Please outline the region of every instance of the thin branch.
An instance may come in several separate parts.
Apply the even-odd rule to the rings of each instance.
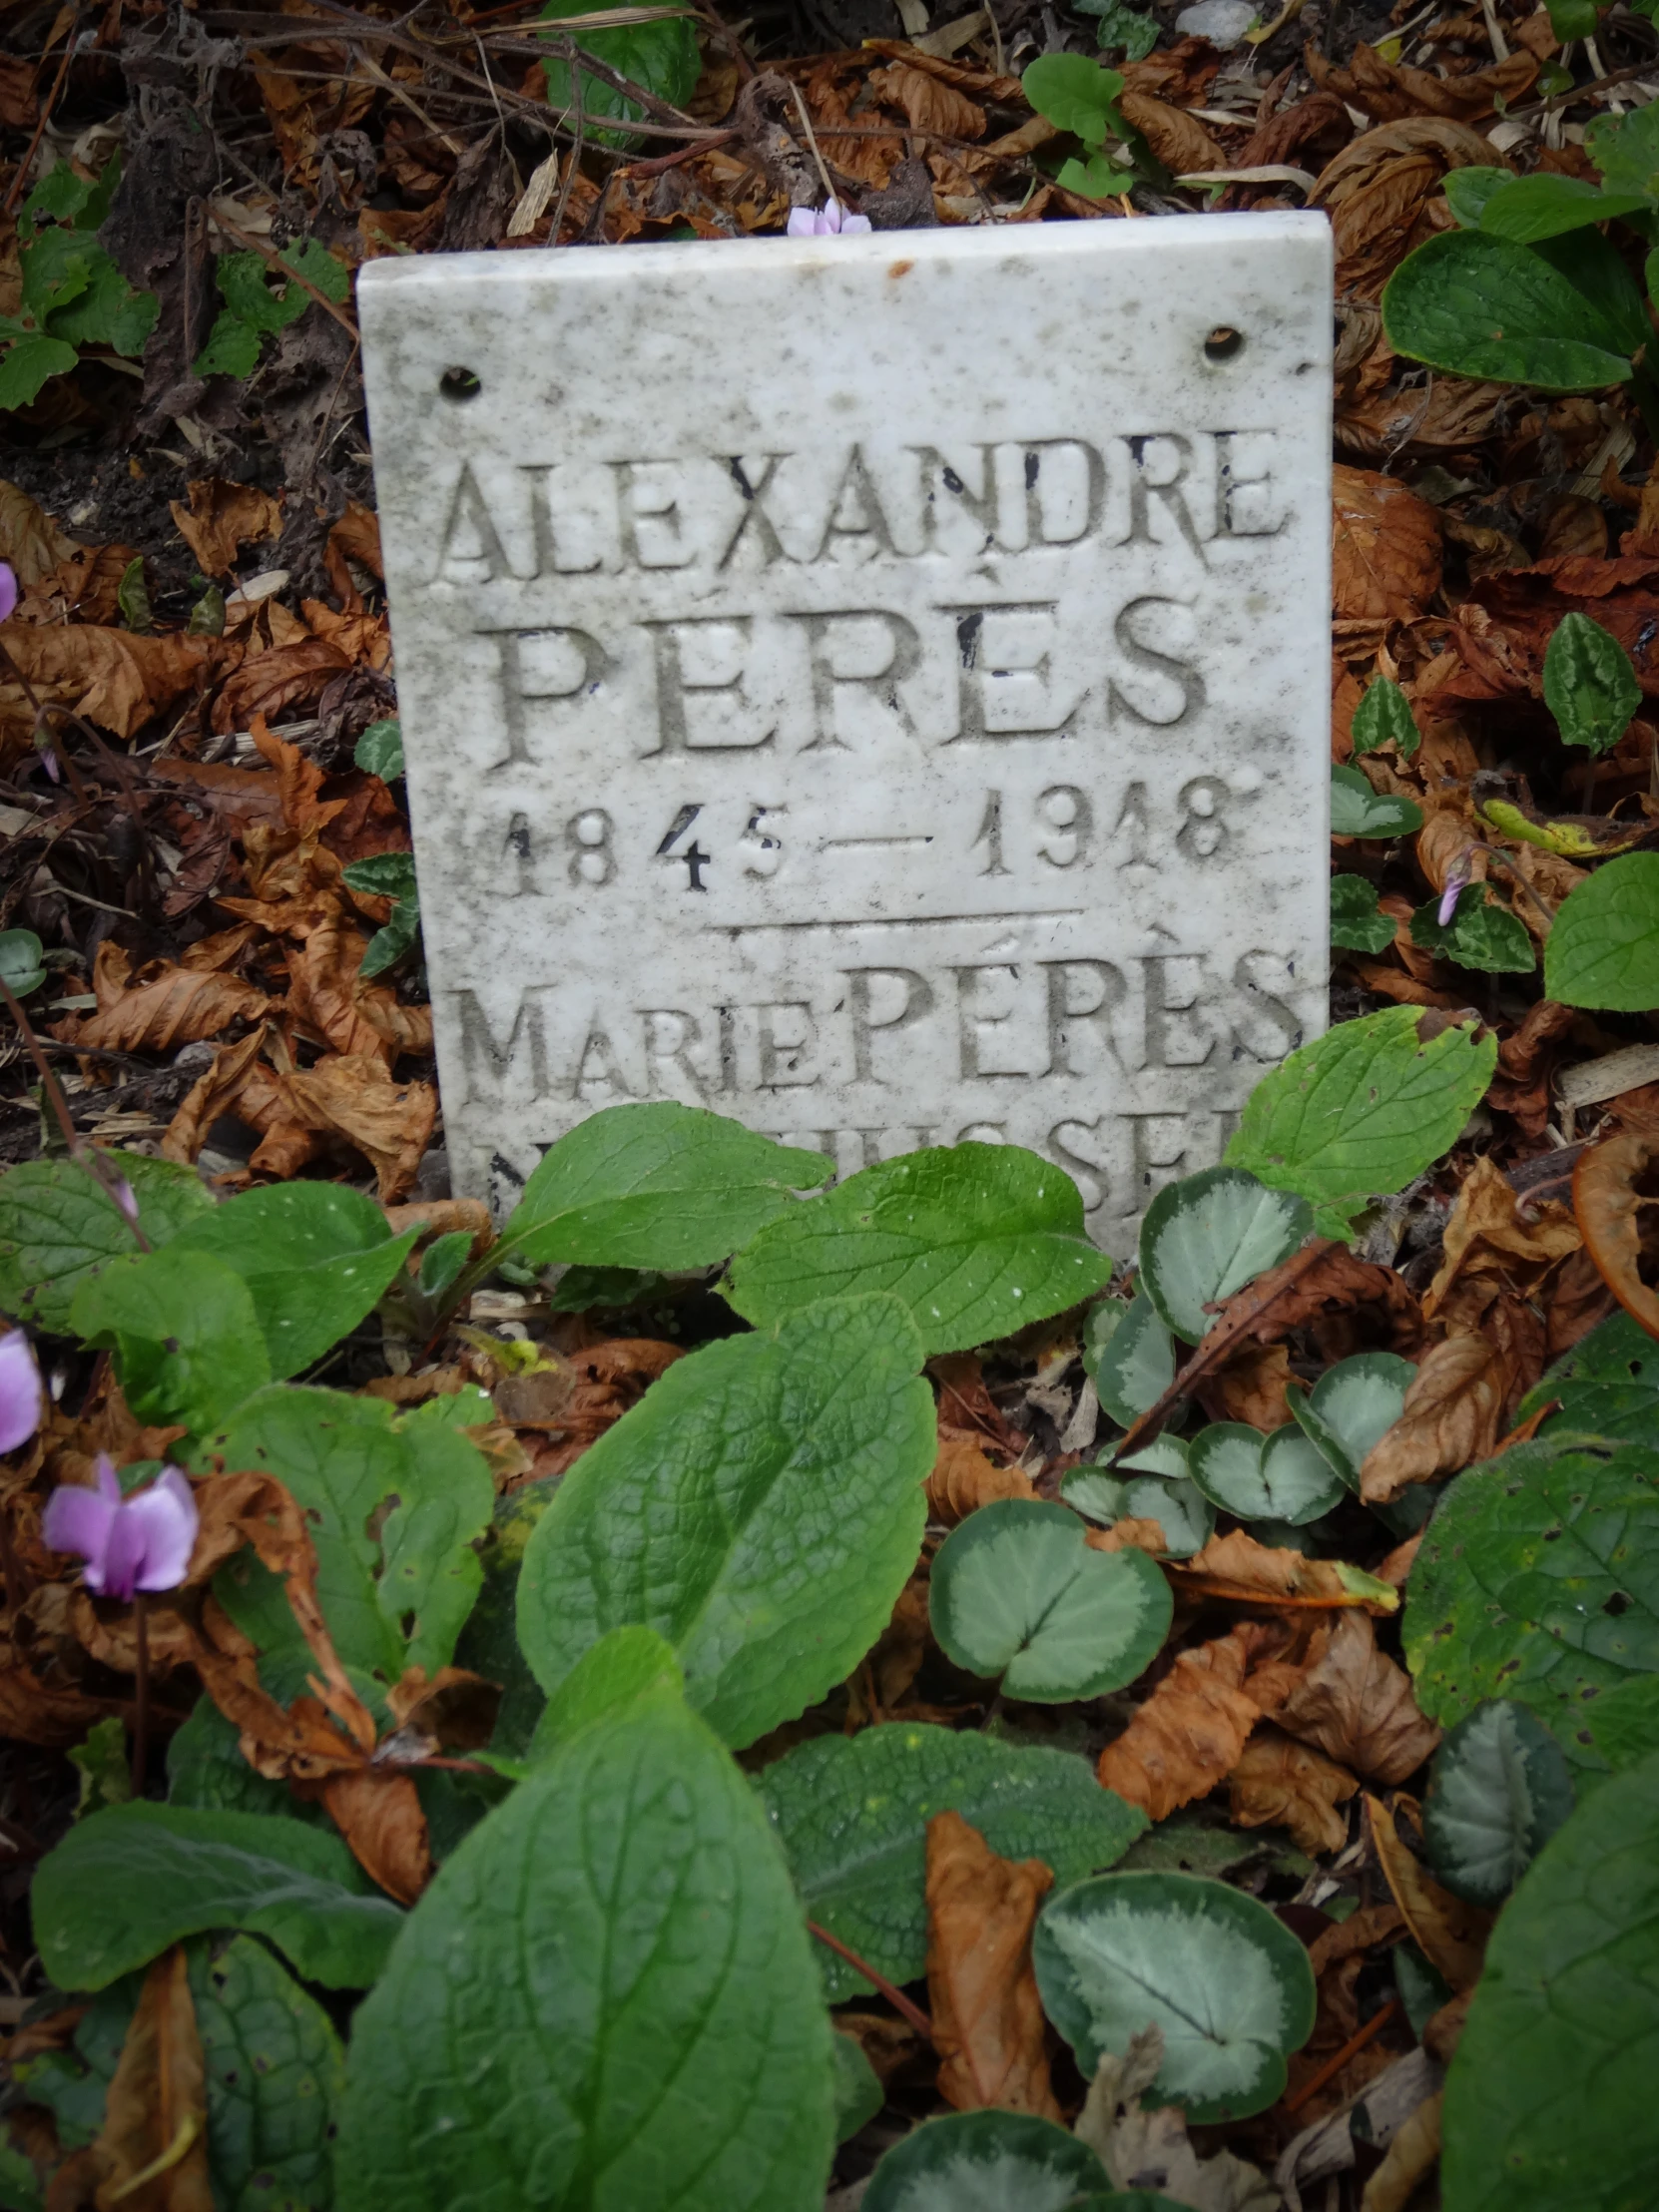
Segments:
[[[858,1954],[815,1921],[809,1919],[806,1924],[810,1933],[835,1952],[873,1985],[915,2030],[931,2042],[934,2038],[932,2023],[927,2015],[913,2001]]]

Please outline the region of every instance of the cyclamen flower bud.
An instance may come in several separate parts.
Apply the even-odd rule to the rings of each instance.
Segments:
[[[1445,880],[1440,899],[1437,914],[1438,926],[1447,927],[1453,919],[1461,892],[1471,881],[1470,856],[1466,850],[1459,854]]]

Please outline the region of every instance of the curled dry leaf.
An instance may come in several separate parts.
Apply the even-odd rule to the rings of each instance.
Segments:
[[[423,1667],[409,1667],[387,1694],[387,1707],[397,1731],[412,1731],[446,1750],[463,1751],[486,1748],[492,1736],[501,1700],[500,1686],[464,1669],[443,1665],[429,1680]]]
[[[1390,477],[1338,464],[1334,472],[1333,587],[1337,619],[1409,621],[1421,616],[1440,582],[1440,521],[1436,510]]]
[[[360,1768],[330,1775],[321,1787],[322,1801],[356,1860],[377,1884],[401,1904],[413,1905],[431,1878],[432,1868],[426,1820],[411,1774]]]
[[[37,689],[76,708],[85,718],[124,740],[132,738],[153,716],[176,704],[215,660],[216,641],[182,636],[145,636],[121,629],[87,626],[43,627],[14,623],[7,627],[6,649],[23,676]]]
[[[93,983],[98,1009],[84,1018],[68,1016],[52,1030],[59,1040],[87,1047],[124,1051],[167,1051],[188,1043],[216,1037],[236,1019],[259,1020],[269,1009],[269,999],[258,987],[216,970],[159,959],[134,968],[130,954],[106,938],[95,957]]]
[[[979,1506],[1001,1498],[1035,1499],[1036,1492],[1028,1476],[1014,1466],[997,1466],[972,1437],[958,1432],[940,1435],[937,1457],[927,1482],[929,1517],[953,1527]]]
[[[1442,1733],[1417,1710],[1408,1676],[1377,1643],[1375,1624],[1366,1613],[1352,1610],[1321,1626],[1313,1661],[1278,1712],[1278,1724],[1290,1734],[1319,1748],[1369,1780],[1394,1785],[1403,1782],[1433,1753]]]
[[[940,1434],[963,1433],[999,1448],[1017,1459],[1029,1438],[1008,1421],[985,1386],[979,1360],[972,1353],[938,1356],[927,1363],[927,1372],[938,1384],[938,1426]]]
[[[188,486],[189,503],[170,502],[173,519],[207,577],[222,577],[234,569],[240,546],[279,537],[282,517],[276,500],[255,486],[211,478],[191,481]]]
[[[27,590],[41,582],[63,562],[77,556],[83,549],[16,484],[0,480],[0,558],[12,567],[20,584]]]
[[[1659,1138],[1627,1132],[1598,1143],[1580,1156],[1573,1177],[1573,1207],[1584,1243],[1606,1285],[1623,1308],[1649,1335],[1659,1338],[1659,1296],[1640,1278],[1641,1224],[1639,1185],[1659,1159]]]
[[[1189,2140],[1184,2113],[1178,2105],[1165,2104],[1144,2110],[1141,2100],[1162,2069],[1165,2045],[1162,2030],[1154,2023],[1132,2038],[1122,2057],[1107,2052],[1101,2059],[1074,2132],[1101,2160],[1115,2190],[1146,2191],[1197,2212],[1280,2212],[1280,2194],[1259,2170],[1225,2150],[1201,2159]]]
[[[93,2161],[101,2177],[96,2199],[98,2212],[112,2212],[117,2203],[130,2212],[215,2212],[208,2162],[206,2066],[189,1983],[187,1953],[176,1943],[148,1968],[107,2095],[102,2127],[93,2146]]]
[[[1091,1527],[1085,1530],[1085,1542],[1091,1548],[1110,1553],[1130,1548],[1141,1550],[1154,1557],[1163,1557],[1169,1550],[1167,1535],[1160,1521],[1151,1518],[1128,1516],[1105,1528]]]
[[[998,2107],[1060,2119],[1045,2052],[1044,2018],[1031,1960],[1031,1933],[1039,1907],[1054,1883],[1051,1869],[1036,1859],[1016,1863],[1000,1858],[958,1813],[948,1810],[928,1820],[926,1845],[927,1970],[930,2015],[940,2059],[938,2093],[958,2110]]]
[[[1420,2104],[1389,2142],[1382,2161],[1367,2183],[1361,2203],[1361,2212],[1404,2212],[1420,2184],[1429,2175],[1438,2160],[1441,2143],[1441,2109],[1443,2092],[1437,2092]]]
[[[1293,1417],[1284,1391],[1290,1377],[1289,1352],[1282,1343],[1263,1346],[1243,1346],[1210,1380],[1205,1388],[1214,1395],[1214,1405],[1206,1404],[1215,1419],[1245,1423],[1268,1433],[1290,1422]]]
[[[1469,125],[1441,117],[1415,114],[1362,134],[1335,156],[1320,175],[1309,204],[1330,210],[1337,255],[1338,297],[1375,302],[1399,260],[1437,228],[1429,212],[1448,170],[1466,166],[1502,166],[1491,145]],[[1495,406],[1508,387],[1497,385],[1465,385],[1458,381],[1458,391],[1478,393],[1474,416],[1488,426]],[[1424,414],[1433,403],[1432,393],[1410,392],[1403,399]],[[1424,424],[1417,423],[1412,433],[1420,437]]]
[[[1400,1417],[1372,1448],[1361,1467],[1361,1494],[1368,1504],[1386,1504],[1411,1484],[1454,1472],[1489,1456],[1501,1431],[1503,1410],[1510,1391],[1510,1380],[1498,1348],[1481,1332],[1446,1339],[1426,1353],[1407,1391]]]
[[[1100,1754],[1097,1771],[1100,1783],[1145,1810],[1154,1822],[1209,1792],[1231,1772],[1263,1710],[1277,1706],[1288,1686],[1268,1665],[1286,1646],[1285,1632],[1270,1624],[1244,1623],[1225,1636],[1183,1652],[1136,1713],[1126,1730]]]
[[[1397,1610],[1397,1597],[1377,1588],[1376,1579],[1335,1561],[1311,1559],[1298,1551],[1263,1545],[1241,1528],[1214,1537],[1188,1560],[1167,1567],[1180,1593],[1270,1605],[1290,1610],[1360,1607],[1383,1614]]]
[[[160,1146],[162,1157],[179,1164],[194,1164],[203,1147],[212,1124],[231,1108],[268,1039],[263,1026],[234,1045],[222,1048],[179,1106]]]
[[[1347,68],[1333,66],[1310,44],[1305,57],[1315,83],[1383,122],[1412,117],[1444,117],[1468,121],[1491,115],[1500,99],[1506,106],[1518,102],[1537,79],[1539,64],[1535,56],[1521,50],[1489,69],[1448,77],[1402,63],[1389,63],[1364,41],[1358,44]]]
[[[1225,151],[1195,117],[1155,96],[1126,89],[1117,103],[1125,120],[1143,136],[1155,157],[1175,175],[1230,167]]]
[[[1348,1823],[1337,1809],[1358,1794],[1360,1784],[1345,1769],[1321,1753],[1269,1726],[1253,1734],[1228,1777],[1231,1818],[1244,1829],[1272,1824],[1287,1828],[1299,1846],[1310,1855],[1341,1850],[1347,1842]]]
[[[1378,1857],[1389,1890],[1418,1947],[1456,1993],[1470,1989],[1478,1979],[1494,1916],[1453,1896],[1434,1882],[1415,1853],[1398,1833],[1399,1820],[1414,1822],[1415,1802],[1403,1797],[1394,1799],[1392,1811],[1370,1795],[1365,1802]]]
[[[684,1355],[680,1349],[655,1339],[611,1339],[570,1357],[577,1382],[562,1411],[558,1425],[559,1442],[536,1458],[534,1471],[539,1477],[562,1472],[644,1394],[649,1384]]]
[[[987,125],[983,109],[950,85],[904,62],[895,62],[886,68],[872,72],[867,82],[874,96],[903,110],[912,128],[954,139],[979,140]]]
[[[1389,1903],[1362,1908],[1318,1935],[1310,1946],[1310,1962],[1317,1979],[1323,1977],[1331,1967],[1348,1958],[1386,1942],[1401,1932],[1405,1923],[1396,1905]]]
[[[1566,1205],[1554,1200],[1533,1206],[1523,1219],[1513,1187],[1489,1155],[1477,1159],[1464,1179],[1443,1236],[1443,1260],[1422,1302],[1425,1320],[1451,1315],[1475,1320],[1499,1289],[1525,1296],[1535,1289],[1549,1270],[1580,1248],[1581,1232]]]

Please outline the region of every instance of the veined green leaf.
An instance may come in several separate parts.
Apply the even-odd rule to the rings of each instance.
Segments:
[[[843,1677],[883,1628],[918,1552],[926,1513],[922,1486],[935,1454],[934,1411],[916,1334],[896,1299],[879,1295],[829,1301],[788,1317],[773,1331],[713,1343],[679,1362],[577,1461],[528,1539],[518,1591],[519,1642],[544,1689],[554,1692],[583,1653],[610,1629],[634,1622],[657,1629],[676,1650],[691,1702],[726,1741],[739,1748],[800,1713]]]
[[[1399,796],[1379,794],[1360,770],[1345,766],[1334,766],[1331,772],[1331,834],[1380,840],[1413,832],[1422,827],[1422,812],[1414,803]]]
[[[208,2157],[216,2204],[228,2212],[326,2212],[332,2204],[332,2142],[345,2076],[339,2037],[322,2008],[253,1936],[239,1936],[215,1957],[201,1943],[190,1946],[189,1977],[206,2070]]]
[[[178,1238],[158,1252],[120,1257],[81,1283],[71,1306],[70,1325],[86,1342],[110,1348],[126,1400],[141,1421],[154,1425],[182,1423],[195,1434],[202,1434],[271,1381],[270,1361],[252,1297],[243,1278],[213,1255],[185,1247]]]
[[[1641,688],[1628,654],[1617,639],[1583,613],[1574,610],[1561,618],[1550,638],[1544,661],[1543,694],[1564,742],[1584,748],[1595,758],[1611,750],[1621,739],[1642,702]],[[1572,181],[1562,178],[1548,181],[1564,185]]]
[[[1532,385],[1551,391],[1593,390],[1629,380],[1633,374],[1623,317],[1610,317],[1540,251],[1479,231],[1460,230],[1435,237],[1411,253],[1387,280],[1382,299],[1385,332],[1395,351],[1456,375]]]
[[[0,1175],[0,1310],[59,1335],[68,1332],[71,1303],[82,1283],[116,1260],[139,1251],[130,1225],[102,1186],[75,1162],[56,1159],[27,1162]],[[190,1221],[211,1210],[214,1202],[193,1170],[137,1154],[119,1153],[106,1156],[132,1188],[139,1208],[139,1223],[153,1248],[164,1246]]]
[[[31,1897],[36,1943],[55,1982],[65,1989],[98,1989],[149,1961],[184,1936],[216,1930],[262,1935],[283,1951],[303,1978],[334,1988],[364,1988],[375,1980],[404,1915],[384,1897],[365,1895],[367,1882],[339,1837],[292,1820],[244,1813],[194,1811],[142,1802],[97,1813],[77,1824],[36,1870]]]
[[[1124,88],[1124,78],[1084,56],[1059,53],[1041,56],[1026,67],[1020,82],[1031,107],[1059,130],[1072,132],[1089,148],[1100,148],[1109,132],[1121,135],[1124,128],[1114,104]]]
[[[567,1738],[448,1859],[408,1919],[384,1975],[354,2018],[336,2169],[344,2205],[395,2204],[401,2212],[452,2212],[456,2205],[669,2207],[679,2212],[821,2212],[832,2143],[832,2051],[799,1905],[759,1801],[722,1747],[672,1689],[654,1690]]]
[[[949,2114],[926,2121],[881,2157],[863,2197],[865,2212],[1061,2212],[1107,2187],[1107,2176],[1094,2152],[1067,2130],[1038,2115],[993,2109]]]
[[[1545,990],[1550,997],[1569,1005],[1623,1011],[1644,1011],[1659,1007],[1659,852],[1634,852],[1606,861],[1562,902],[1545,948]]]
[[[682,108],[695,89],[702,64],[693,19],[690,15],[611,29],[584,29],[574,34],[578,48],[661,99]],[[585,116],[637,121],[643,112],[637,102],[591,73],[578,69],[575,95]],[[573,104],[570,66],[563,59],[545,59],[548,104],[555,110],[568,110]],[[592,13],[584,0],[546,0],[540,16],[556,31],[562,17]],[[626,148],[638,143],[632,133],[587,129],[587,142]]]
[[[1640,209],[1648,204],[1648,196],[1641,192],[1607,192],[1580,178],[1538,172],[1528,176],[1510,178],[1484,200],[1479,217],[1480,231],[1526,245],[1561,236]]]
[[[1148,1297],[1138,1292],[1122,1319],[1089,1365],[1102,1405],[1111,1418],[1128,1428],[1140,1414],[1151,1408],[1174,1381],[1176,1370],[1173,1340]]]
[[[1494,973],[1532,973],[1537,963],[1532,941],[1521,919],[1509,908],[1493,898],[1486,883],[1468,883],[1458,894],[1451,920],[1443,925],[1438,918],[1439,899],[1431,898],[1412,912],[1409,927],[1412,943],[1464,967]]]
[[[1549,1839],[1571,1814],[1574,1800],[1572,1778],[1561,1748],[1549,1731],[1523,1705],[1502,1699],[1480,1704],[1449,1732],[1434,1756],[1431,1781],[1423,1805],[1423,1832],[1431,1865],[1438,1880],[1454,1894],[1483,1907],[1499,1906]]]
[[[908,1309],[928,1354],[971,1348],[1080,1303],[1110,1282],[1114,1264],[1086,1239],[1081,1195],[1064,1172],[1020,1147],[969,1142],[911,1153],[863,1170],[824,1196],[805,1202],[765,1229],[740,1251],[729,1272],[727,1296],[743,1317],[761,1327],[823,1299],[855,1292],[890,1292]]]
[[[1329,1369],[1309,1394],[1298,1386],[1287,1391],[1287,1401],[1299,1426],[1350,1490],[1359,1493],[1361,1469],[1367,1455],[1400,1416],[1406,1392],[1417,1372],[1412,1364],[1392,1354],[1379,1353],[1353,1356]]]
[[[1392,917],[1380,911],[1378,891],[1365,876],[1341,872],[1331,880],[1331,936],[1333,947],[1378,954],[1393,941],[1395,925]]]
[[[919,1978],[926,1965],[925,1837],[927,1821],[941,1811],[956,1811],[1006,1859],[1042,1858],[1061,1887],[1117,1860],[1147,1825],[1145,1815],[1099,1785],[1088,1762],[1067,1752],[1012,1747],[975,1731],[896,1722],[848,1737],[825,1736],[799,1746],[763,1770],[756,1783],[786,1853],[807,1913],[898,1985]],[[828,2002],[835,2003],[872,1987],[836,1954],[821,1945],[819,1957]]]
[[[1410,759],[1421,742],[1409,703],[1397,682],[1381,676],[1370,684],[1352,718],[1351,735],[1355,759],[1390,744],[1401,758]],[[1470,170],[1450,172],[1445,181],[1448,191],[1454,179],[1471,176]]]

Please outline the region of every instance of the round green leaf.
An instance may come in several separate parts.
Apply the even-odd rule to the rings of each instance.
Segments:
[[[1155,1403],[1174,1381],[1176,1370],[1173,1341],[1150,1300],[1139,1292],[1089,1367],[1101,1402],[1109,1416],[1126,1428]]]
[[[1498,1920],[1445,2087],[1440,2184],[1445,2212],[1641,2212],[1659,2201],[1659,2103],[1653,2088],[1659,2024],[1659,1755],[1606,1782],[1546,1845]]]
[[[1460,230],[1436,236],[1407,256],[1388,280],[1382,295],[1384,329],[1394,351],[1458,376],[1530,385],[1559,392],[1597,389],[1628,380],[1633,372],[1620,327],[1601,311],[1544,256],[1525,246],[1481,232]]]
[[[1192,1441],[1188,1458],[1193,1482],[1214,1505],[1243,1519],[1260,1519],[1276,1513],[1262,1469],[1264,1436],[1247,1424],[1227,1422],[1208,1425]]]
[[[34,932],[26,929],[0,930],[0,975],[16,997],[22,998],[37,988],[45,979],[41,940]]]
[[[1214,1516],[1205,1497],[1188,1477],[1186,1444],[1166,1434],[1151,1440],[1114,1471],[1109,1464],[1112,1445],[1103,1452],[1098,1464],[1073,1469],[1062,1478],[1061,1494],[1067,1504],[1091,1520],[1107,1526],[1124,1517],[1156,1519],[1164,1530],[1166,1555],[1185,1558],[1200,1549],[1214,1529]]]
[[[1480,1704],[1450,1731],[1435,1754],[1429,1788],[1423,1804],[1423,1829],[1430,1862],[1439,1881],[1454,1894],[1482,1907],[1500,1906],[1535,1857],[1573,1810],[1574,1790],[1566,1760],[1555,1738],[1525,1707],[1506,1699]]]
[[[1287,1401],[1298,1424],[1350,1489],[1359,1492],[1361,1467],[1368,1453],[1400,1415],[1406,1392],[1417,1372],[1411,1363],[1388,1353],[1359,1355],[1338,1363],[1323,1376],[1310,1394],[1298,1387],[1287,1391]]]
[[[1659,852],[1624,854],[1602,864],[1562,902],[1545,947],[1545,990],[1552,999],[1574,1006],[1623,1011],[1645,1011],[1659,1007]]]
[[[1396,795],[1379,794],[1360,770],[1345,766],[1334,766],[1331,772],[1331,834],[1381,840],[1416,831],[1422,825],[1422,812],[1414,803]]]
[[[827,1194],[793,1207],[740,1250],[729,1271],[725,1294],[744,1317],[760,1327],[827,1298],[851,1293],[888,1291],[907,1306],[929,1355],[986,1343],[1083,1301],[1110,1282],[1114,1263],[1086,1239],[1082,1199],[1073,1181],[1051,1163],[1020,1147],[969,1142],[915,1152],[865,1169]]]
[[[1345,1481],[1316,1443],[1293,1421],[1262,1440],[1261,1473],[1270,1501],[1270,1517],[1297,1529],[1319,1519],[1341,1502],[1345,1491]]]
[[[1154,1197],[1143,1221],[1139,1242],[1140,1284],[1167,1327],[1190,1344],[1198,1344],[1218,1318],[1210,1309],[1297,1251],[1313,1227],[1312,1208],[1290,1192],[1271,1190],[1242,1169],[1219,1167],[1168,1185]]]
[[[567,1738],[454,1850],[407,1919],[384,1974],[353,2018],[346,2097],[336,2152],[336,2201],[345,2206],[395,2205],[399,2212],[455,2212],[456,2207],[674,2206],[677,2212],[821,2212],[833,2141],[831,2041],[799,1903],[755,1792],[729,1756],[673,1689],[659,1686]]]
[[[1201,1550],[1214,1530],[1215,1520],[1213,1506],[1193,1482],[1184,1476],[1171,1479],[1143,1474],[1126,1484],[1125,1513],[1130,1517],[1157,1520],[1164,1533],[1164,1554],[1176,1558],[1188,1558]]]
[[[1104,2052],[1122,2055],[1135,2035],[1154,2022],[1165,2033],[1165,2063],[1149,2099],[1181,2104],[1193,2123],[1245,2117],[1274,2103],[1286,2085],[1286,2054],[1302,2046],[1315,2023],[1315,1981],[1305,1945],[1267,1907],[1225,1884],[1180,1874],[1139,1873],[1095,1877],[1051,1899],[1035,1926],[1033,1959],[1045,2010],[1075,2051],[1085,2077],[1092,2077]]]
[[[1006,1696],[1040,1702],[1064,1702],[1103,1694],[1135,1679],[1158,1653],[1174,1610],[1167,1581],[1154,1562],[1136,1549],[1107,1554],[1090,1548],[1076,1516],[1062,1505],[1006,1498],[977,1509],[947,1538],[934,1558],[930,1584],[930,1619],[936,1640],[954,1663],[981,1677],[1002,1676]]]
[[[1550,1728],[1580,1780],[1606,1772],[1588,1723],[1600,1695],[1641,1675],[1659,1674],[1659,1454],[1633,1445],[1539,1439],[1461,1475],[1447,1487],[1424,1534],[1407,1586],[1401,1637],[1417,1703],[1429,1718],[1450,1726],[1486,1698],[1503,1697],[1522,1703]]]
[[[939,1811],[957,1811],[1003,1859],[1041,1858],[1062,1886],[1116,1862],[1148,1825],[1144,1814],[1098,1784],[1091,1763],[1068,1752],[1007,1744],[984,1734],[913,1723],[892,1723],[851,1736],[825,1736],[800,1745],[765,1769],[756,1784],[788,1858],[804,1910],[893,1982],[903,1985],[925,1973],[927,1926],[925,1891],[926,1824]],[[830,2003],[869,1991],[871,1985],[837,1954],[821,1945],[817,1957]]]
[[[1509,178],[1483,201],[1478,228],[1489,234],[1527,244],[1560,236],[1640,209],[1648,205],[1645,193],[1607,193],[1583,179],[1539,172],[1525,177]]]
[[[1095,2153],[1064,2128],[1037,2116],[989,2108],[927,2120],[881,2159],[863,2196],[863,2212],[1061,2212],[1083,2193],[1099,2193],[1109,2181]]]
[[[658,1630],[676,1650],[692,1705],[735,1747],[802,1713],[847,1673],[880,1633],[915,1561],[925,1521],[924,1480],[935,1456],[934,1409],[915,1331],[894,1297],[832,1298],[791,1315],[775,1329],[714,1342],[677,1363],[577,1461],[528,1539],[518,1587],[519,1643],[543,1687],[551,1693],[606,1631],[635,1622]]]
[[[1113,103],[1124,87],[1124,78],[1083,56],[1059,53],[1041,56],[1025,68],[1020,84],[1032,108],[1060,130],[1072,132],[1089,147],[1101,146],[1109,130],[1121,130]]]

